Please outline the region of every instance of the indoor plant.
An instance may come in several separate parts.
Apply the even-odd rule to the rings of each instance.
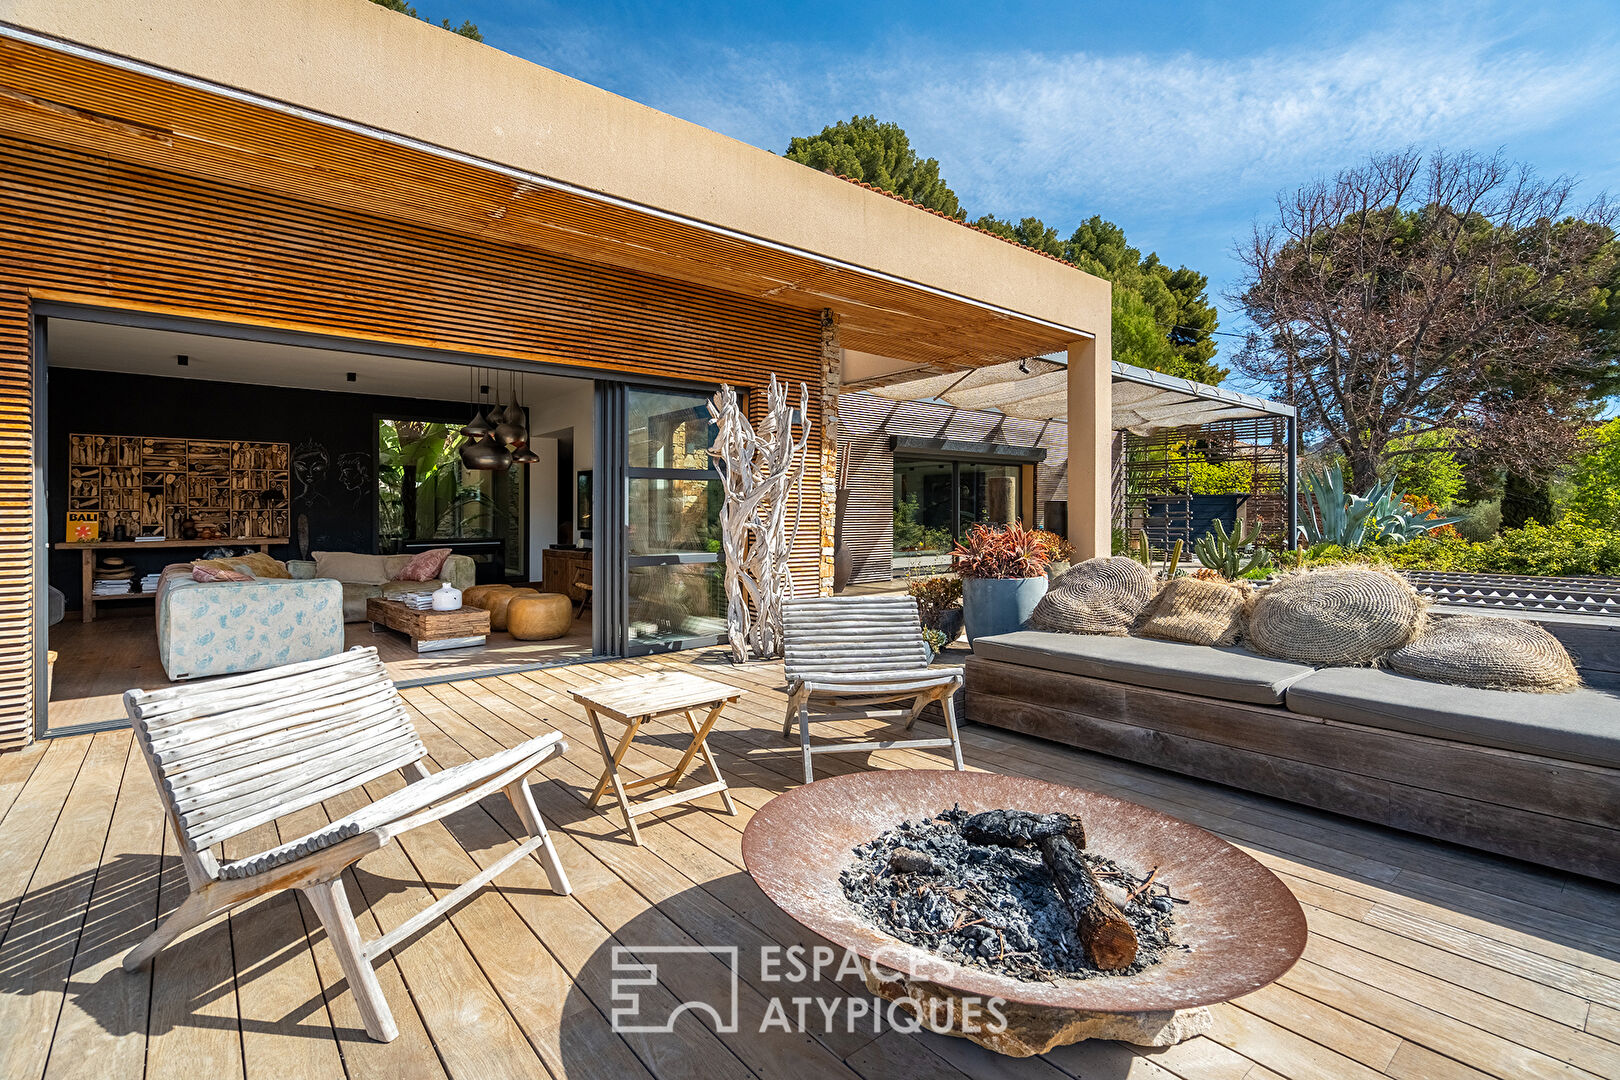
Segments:
[[[978,637],[1012,632],[1023,626],[1046,591],[1049,583],[1045,571],[1052,554],[1049,547],[1034,531],[1016,523],[1005,526],[974,525],[952,553],[953,568],[962,581],[964,620],[969,643]]]

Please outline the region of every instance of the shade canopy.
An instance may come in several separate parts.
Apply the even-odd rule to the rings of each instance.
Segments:
[[[960,372],[930,375],[867,388],[874,395],[899,401],[938,400],[961,409],[1000,412],[1008,416],[1037,420],[1064,419],[1067,414],[1067,365],[1061,358],[1037,357]],[[1112,428],[1144,436],[1160,429],[1207,424],[1219,420],[1295,415],[1293,406],[1117,362],[1112,362]]]

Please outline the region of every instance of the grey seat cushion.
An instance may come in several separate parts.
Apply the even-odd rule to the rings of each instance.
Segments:
[[[1315,670],[1305,665],[1257,656],[1237,647],[1220,648],[1143,638],[1069,634],[1038,631],[1020,631],[1008,634],[974,640],[973,654],[987,659],[1155,689],[1160,689],[1231,701],[1273,705],[1283,703],[1286,687]]]
[[[1509,750],[1533,753],[1561,760],[1620,767],[1620,696],[1587,688],[1559,695],[1490,690],[1436,683],[1378,669],[1327,668],[1317,672],[1287,688],[1286,703],[1291,711],[1318,717]]]

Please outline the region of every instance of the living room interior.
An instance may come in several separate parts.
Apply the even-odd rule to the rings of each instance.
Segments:
[[[263,551],[275,562],[250,585],[282,586],[274,609],[308,635],[300,605],[335,606],[339,590],[314,588],[314,581],[338,577],[343,615],[306,613],[345,646],[376,645],[394,680],[406,686],[586,659],[592,655],[594,381],[588,379],[129,325],[53,318],[48,325],[47,474],[51,730],[124,720],[122,692],[217,673],[197,656],[196,642],[220,632],[217,625],[194,635],[179,616],[158,617],[156,597],[166,574],[190,581],[194,562]],[[445,580],[462,590],[505,585],[568,598],[508,626],[506,609],[491,610],[488,631],[431,642],[367,619],[367,600],[437,590]],[[470,468],[459,453],[461,429],[476,415],[495,423],[515,420],[526,436],[506,467]],[[449,548],[450,553],[428,581],[390,580],[417,556]],[[217,622],[243,617],[241,605],[228,603]],[[98,545],[76,543],[89,529]]]

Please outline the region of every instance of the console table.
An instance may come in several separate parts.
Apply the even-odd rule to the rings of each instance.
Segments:
[[[268,553],[271,546],[290,544],[290,538],[284,537],[237,539],[134,541],[58,542],[52,546],[57,550],[80,550],[82,557],[82,621],[86,623],[94,621],[97,607],[100,603],[142,599],[154,596],[155,592],[135,592],[97,597],[93,593],[95,555],[96,551],[151,549],[207,549],[217,547],[255,547],[262,552]]]

